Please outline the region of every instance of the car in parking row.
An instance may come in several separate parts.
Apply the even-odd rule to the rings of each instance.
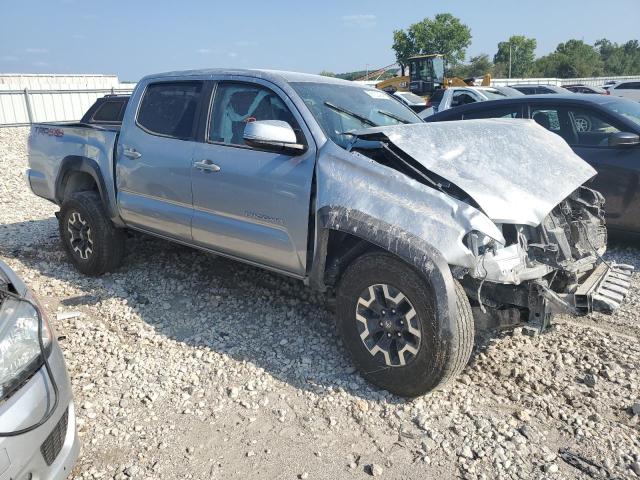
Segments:
[[[526,95],[557,94],[565,94],[570,93],[568,90],[562,87],[554,85],[530,84],[515,84],[510,86],[510,87]]]
[[[429,122],[491,118],[532,119],[545,128],[563,138],[576,153],[599,172],[589,185],[603,194],[606,200],[607,227],[611,232],[640,233],[640,104],[627,100],[610,96],[578,94],[563,95],[534,95],[470,104],[436,114],[425,120]]]
[[[0,260],[0,480],[62,480],[68,477],[79,454],[80,444],[76,429],[74,406],[71,387],[63,355],[44,311],[35,295],[8,265]]]
[[[564,88],[569,91],[574,93],[593,94],[607,95],[610,93],[606,89],[601,87],[595,86],[591,86],[580,84],[576,84],[574,85],[563,85],[563,89]]]
[[[423,119],[435,113],[463,105],[491,100],[523,95],[520,92],[510,87],[488,87],[484,86],[474,87],[469,86],[467,87],[453,87],[438,90],[432,95],[427,104],[427,109],[418,114]]]
[[[607,87],[608,92],[612,95],[621,97],[638,102],[640,102],[640,81],[621,81],[613,84]]]

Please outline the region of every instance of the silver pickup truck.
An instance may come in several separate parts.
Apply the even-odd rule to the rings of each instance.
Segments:
[[[295,277],[335,298],[338,328],[359,372],[370,382],[402,396],[416,396],[435,388],[462,371],[474,345],[474,314],[501,326],[525,325],[542,331],[557,310],[582,315],[595,310],[610,312],[620,305],[629,287],[630,267],[601,261],[606,245],[602,195],[583,185],[596,173],[557,136],[529,121],[489,120],[424,124],[411,110],[381,91],[337,79],[296,73],[252,70],[201,70],[151,75],[141,80],[130,98],[120,129],[78,124],[34,124],[29,141],[29,183],[34,193],[59,205],[60,236],[71,262],[82,272],[93,276],[117,268],[125,254],[125,229],[133,229]]]

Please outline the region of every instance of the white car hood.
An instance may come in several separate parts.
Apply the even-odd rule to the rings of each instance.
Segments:
[[[362,138],[378,132],[382,133],[397,147],[429,170],[464,190],[494,222],[538,226],[554,207],[580,186],[595,175],[596,171],[573,152],[561,137],[544,129],[531,120],[501,119],[488,119],[402,125],[368,129],[357,133]]]

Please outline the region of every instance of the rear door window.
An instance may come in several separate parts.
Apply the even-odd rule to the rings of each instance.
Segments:
[[[153,134],[185,140],[193,139],[195,134],[194,130],[197,111],[199,106],[203,89],[203,82],[197,81],[183,82],[167,82],[150,84],[146,89],[140,105],[137,117],[137,124],[148,132]]]
[[[531,113],[531,117],[534,121],[548,130],[552,131],[555,133],[559,133],[561,129],[559,113],[558,109],[554,108],[534,108]]]
[[[537,106],[533,105],[530,110],[531,118],[537,123],[548,130],[559,135],[570,145],[575,145],[577,141],[577,133],[574,125],[564,108],[558,107],[553,107],[546,105]]]

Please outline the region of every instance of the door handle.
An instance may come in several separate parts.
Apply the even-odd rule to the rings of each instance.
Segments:
[[[194,167],[204,172],[216,172],[220,171],[220,166],[219,166],[212,161],[208,159],[205,159],[200,161],[194,162]]]
[[[123,153],[126,157],[131,159],[134,160],[139,159],[142,155],[142,154],[133,148],[128,147],[124,147]]]

